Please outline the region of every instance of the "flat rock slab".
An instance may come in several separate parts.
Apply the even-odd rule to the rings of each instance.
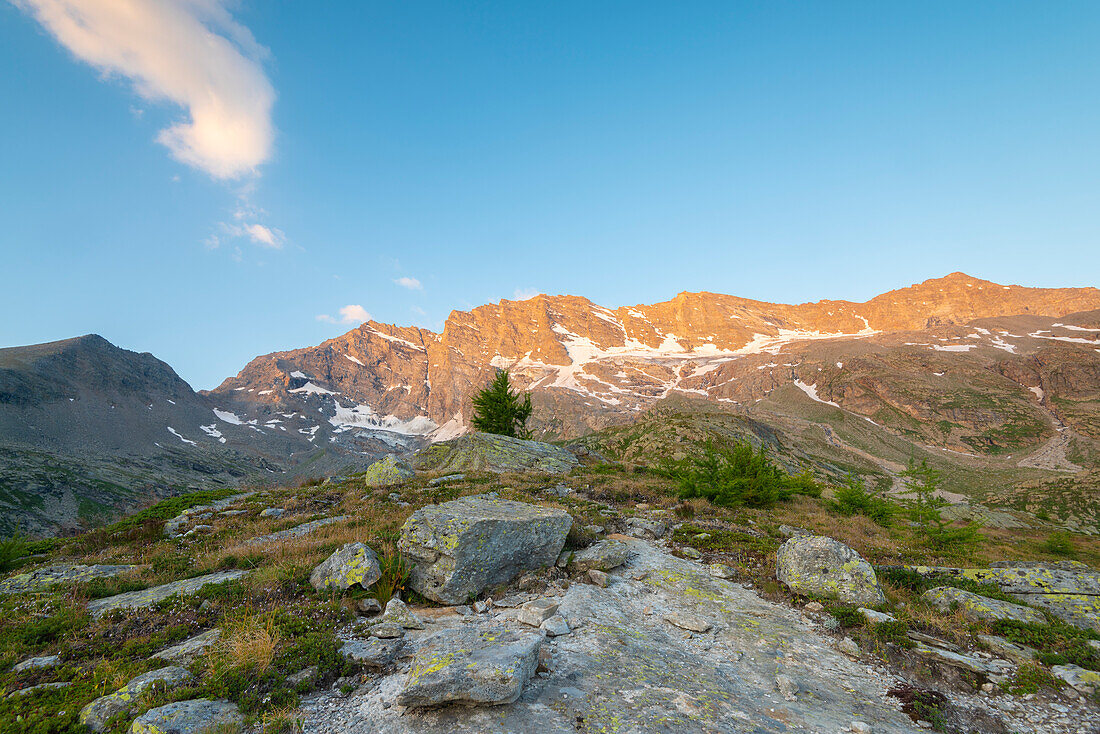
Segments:
[[[284,530],[246,540],[242,545],[249,546],[288,540],[306,535],[321,527],[347,520],[347,515],[330,518],[325,518],[309,522]]]
[[[61,658],[56,654],[51,656],[42,656],[29,658],[15,665],[12,669],[13,672],[18,672],[55,667],[61,663]]]
[[[579,464],[577,457],[566,449],[546,443],[484,433],[470,433],[448,441],[439,442],[418,451],[412,461],[414,467],[421,470],[462,472],[469,471],[512,472],[539,471],[553,473],[567,473]]]
[[[243,726],[243,720],[236,705],[228,701],[218,701],[206,699],[195,699],[171,704],[148,710],[134,721],[130,729],[130,734],[201,734],[212,731],[221,726],[229,728]]]
[[[0,594],[10,594],[42,591],[58,584],[68,584],[82,583],[98,578],[107,578],[117,576],[137,568],[133,565],[93,565],[55,564],[22,573],[16,574],[0,581]]]
[[[468,734],[519,732],[554,734],[597,732],[688,734],[790,734],[794,732],[845,732],[855,720],[866,722],[875,734],[911,734],[920,730],[885,693],[896,681],[888,672],[851,659],[831,648],[832,638],[818,634],[816,625],[797,610],[767,601],[740,584],[712,577],[704,567],[675,557],[643,541],[627,541],[632,556],[618,583],[604,588],[573,583],[559,600],[559,611],[573,632],[543,641],[550,673],[530,678],[516,702],[492,707],[447,706],[409,711],[397,703],[407,679],[402,670],[377,679],[372,689],[349,699],[330,692],[302,703],[305,732],[312,734]],[[497,625],[529,630],[516,620],[446,615],[436,624],[487,631]],[[701,617],[715,625],[706,635],[690,636],[666,623],[665,616],[676,611]],[[776,675],[787,675],[799,685],[796,700],[788,701],[776,687]],[[414,649],[428,638],[409,633],[405,641]]]
[[[181,536],[184,528],[191,520],[193,516],[207,514],[221,510],[236,502],[251,496],[256,492],[246,492],[232,495],[208,504],[196,506],[186,509],[174,518],[166,522],[163,529],[164,535],[175,538]]]
[[[1027,623],[1046,624],[1046,617],[1035,609],[1001,600],[993,599],[953,587],[944,586],[931,589],[925,592],[922,597],[942,612],[948,612],[956,607],[968,618],[974,621],[990,621],[1011,620]]]
[[[1007,660],[995,659],[986,659],[916,642],[914,652],[937,661],[983,675],[997,682],[1003,682],[1015,671],[1016,665]]]
[[[573,521],[563,510],[500,499],[493,495],[477,495],[419,509],[403,524],[398,549],[415,562],[409,586],[426,597],[445,604],[462,604],[488,587],[508,582],[520,573],[554,565]]]
[[[173,596],[193,594],[207,585],[225,583],[245,576],[248,572],[241,570],[218,572],[194,578],[182,580],[133,592],[129,592],[89,602],[86,608],[96,617],[111,611],[123,609],[136,609],[149,607]]]
[[[188,661],[196,657],[217,642],[221,637],[221,631],[215,628],[201,633],[173,646],[152,655],[153,659],[176,661]]]
[[[1100,631],[1100,574],[1081,564],[1062,564],[1032,564],[986,568],[961,568],[913,566],[909,569],[926,576],[940,575],[994,585],[1003,592],[1033,606],[1042,608],[1054,616],[1079,628]]]
[[[455,702],[459,703],[489,705],[511,703],[519,698],[524,685],[536,670],[542,638],[539,634],[516,631],[504,628],[488,629],[464,628],[437,633],[422,643],[414,658],[413,666],[397,699],[398,704],[409,707],[426,707]]]

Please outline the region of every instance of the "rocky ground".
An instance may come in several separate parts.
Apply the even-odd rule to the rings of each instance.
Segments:
[[[392,459],[353,479],[209,498],[199,507],[149,511],[103,531],[34,548],[41,552],[0,583],[0,719],[14,731],[197,732],[204,727],[265,732],[792,732],[1099,732],[1100,618],[1092,604],[1100,597],[1100,546],[1088,536],[1074,538],[1069,548],[1079,561],[1056,560],[1027,529],[991,529],[981,545],[946,553],[925,548],[904,521],[886,525],[835,513],[828,499],[795,497],[758,511],[679,501],[668,479],[584,459],[565,459],[560,449],[502,441],[469,469],[436,449],[432,459],[450,473],[416,471]],[[555,456],[569,473],[494,473],[493,455],[512,466],[530,448],[529,466]],[[455,455],[474,451],[468,441],[456,443]]]

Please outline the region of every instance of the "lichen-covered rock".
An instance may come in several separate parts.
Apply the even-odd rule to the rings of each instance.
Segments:
[[[12,669],[13,672],[24,672],[30,670],[49,668],[55,667],[60,664],[61,660],[60,656],[55,655],[43,656],[29,658],[15,665]]]
[[[1051,666],[1051,671],[1054,675],[1064,681],[1078,692],[1090,695],[1100,688],[1100,672],[1085,669],[1073,664]]]
[[[228,701],[219,701],[207,699],[194,699],[170,704],[149,710],[137,718],[131,725],[130,734],[200,734],[214,730],[218,727],[238,727],[243,725],[243,720],[236,705]]]
[[[539,634],[515,631],[502,628],[482,630],[465,628],[442,631],[425,640],[416,653],[412,668],[397,699],[398,704],[409,707],[424,707],[453,702],[472,704],[509,704],[518,699],[526,682],[536,671],[542,638]]]
[[[13,594],[40,591],[61,583],[68,585],[85,582],[98,578],[107,578],[116,576],[134,569],[134,565],[95,565],[56,564],[13,575],[0,581],[0,594]]]
[[[372,671],[380,671],[389,666],[395,659],[398,653],[405,644],[405,640],[399,637],[389,639],[373,637],[366,640],[347,640],[339,650],[342,655],[362,665]]]
[[[487,587],[508,582],[521,573],[553,565],[560,553],[572,522],[569,515],[561,510],[500,499],[492,495],[477,495],[426,507],[416,511],[403,525],[398,546],[400,551],[415,561],[410,580],[411,587],[426,597],[445,604],[464,603]]]
[[[1011,620],[1028,623],[1046,624],[1045,616],[1036,610],[1006,601],[993,599],[953,587],[942,586],[927,590],[922,597],[942,612],[950,611],[954,605],[968,618],[975,621],[988,621]]]
[[[388,601],[383,614],[379,620],[383,623],[392,623],[400,625],[404,629],[408,629],[419,630],[424,629],[424,622],[417,615],[413,613],[401,599],[395,596]]]
[[[369,589],[382,575],[374,552],[365,544],[356,542],[344,545],[312,570],[309,583],[318,591],[333,588],[343,591],[356,584]]]
[[[492,434],[470,433],[448,441],[439,442],[418,451],[413,458],[413,464],[417,469],[435,471],[476,471],[511,472],[538,471],[556,473],[566,473],[579,464],[579,460],[569,450],[546,443]]]
[[[908,567],[913,571],[928,576],[946,576],[993,584],[1005,593],[1021,601],[1044,610],[1056,617],[1079,628],[1100,631],[1100,575],[1083,564],[1055,563],[1028,563],[987,568],[960,568],[917,566]]]
[[[777,555],[777,578],[794,592],[806,595],[833,598],[843,602],[863,606],[875,606],[885,602],[885,598],[870,564],[851,548],[831,538],[820,536],[796,536],[785,542],[779,549]]]
[[[221,631],[215,628],[192,637],[178,644],[154,654],[151,658],[166,660],[189,661],[206,650],[220,639]]]
[[[87,609],[96,617],[113,610],[147,608],[173,596],[193,594],[206,585],[225,583],[243,577],[248,572],[239,570],[218,572],[194,578],[182,580],[142,590],[124,593],[102,599],[93,600],[87,604]]]
[[[154,685],[160,684],[165,688],[170,688],[190,681],[192,676],[186,669],[176,666],[170,666],[148,672],[134,678],[116,692],[96,699],[84,707],[79,714],[80,722],[96,732],[104,732],[108,720],[112,717],[127,712],[135,706],[143,692]]]
[[[403,461],[391,454],[371,464],[361,478],[362,482],[367,486],[376,487],[384,487],[399,484],[415,476],[415,472]]]
[[[610,571],[623,565],[629,559],[629,547],[625,542],[613,539],[598,542],[573,554],[568,564],[569,570],[576,572],[585,572],[593,569],[605,572]]]

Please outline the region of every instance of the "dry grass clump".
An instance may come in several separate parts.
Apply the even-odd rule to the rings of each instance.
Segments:
[[[270,616],[266,619],[258,615],[245,615],[240,617],[223,619],[223,634],[208,658],[211,675],[216,675],[221,664],[236,669],[250,668],[259,674],[265,673],[271,665],[282,636]]]

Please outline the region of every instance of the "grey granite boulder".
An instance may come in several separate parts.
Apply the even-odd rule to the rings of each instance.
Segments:
[[[413,458],[413,464],[417,469],[433,471],[453,471],[457,472],[474,471],[511,472],[539,471],[554,473],[565,473],[577,466],[579,462],[575,455],[563,448],[546,443],[484,433],[470,433],[448,441],[439,442],[418,451]]]
[[[414,477],[415,473],[409,465],[392,454],[371,464],[361,478],[362,482],[367,486],[376,487],[383,487],[397,485]]]
[[[629,546],[623,541],[611,539],[598,542],[574,553],[568,565],[569,571],[580,572],[585,572],[592,569],[607,572],[623,565],[629,559]]]
[[[572,522],[570,516],[562,510],[499,499],[492,495],[478,495],[426,507],[416,511],[403,525],[398,546],[400,551],[415,562],[410,581],[411,588],[432,600],[447,604],[462,604],[488,587],[508,582],[521,573],[553,565],[561,551]]]
[[[170,704],[152,709],[138,717],[131,726],[129,734],[200,734],[216,730],[219,727],[239,727],[243,725],[243,720],[236,705],[226,700],[194,699]]]
[[[116,692],[96,699],[84,707],[79,714],[79,721],[97,733],[105,730],[108,720],[116,715],[128,712],[136,705],[141,694],[157,683],[168,689],[190,681],[192,677],[189,671],[179,666],[171,666],[147,672],[134,678]]]
[[[381,574],[376,555],[366,544],[356,542],[344,545],[312,570],[310,577],[310,584],[319,591],[332,588],[343,591],[356,584],[368,588],[380,578]]]
[[[468,627],[442,631],[423,641],[414,657],[413,666],[397,699],[398,704],[408,707],[428,707],[453,702],[471,704],[509,704],[518,699],[526,682],[537,669],[542,636],[535,633],[513,631],[504,628],[474,629]]]
[[[796,536],[785,542],[779,549],[777,555],[777,578],[795,593],[836,599],[846,603],[872,607],[884,603],[885,599],[874,570],[869,563],[854,550],[834,539],[822,536]]]
[[[1010,620],[1028,623],[1045,624],[1047,619],[1038,611],[1025,606],[1001,600],[993,599],[953,587],[943,586],[928,590],[921,596],[941,612],[949,612],[955,606],[968,618],[975,621],[991,621]]]

